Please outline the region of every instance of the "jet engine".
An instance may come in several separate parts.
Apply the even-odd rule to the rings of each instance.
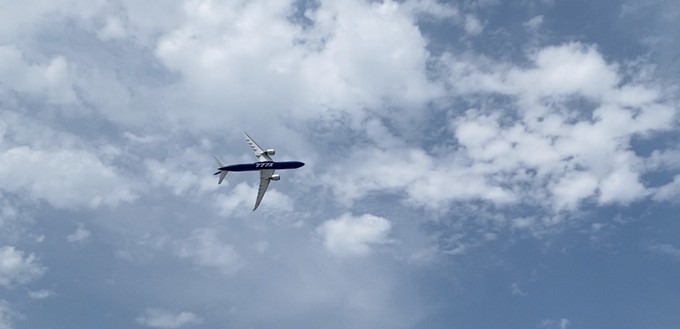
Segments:
[[[273,174],[269,179],[273,181],[278,181],[280,180],[280,176],[277,174]]]
[[[268,149],[264,152],[268,155],[271,156],[275,155],[275,150],[273,149]]]

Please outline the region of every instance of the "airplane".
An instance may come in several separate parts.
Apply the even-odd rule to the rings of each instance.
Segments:
[[[292,169],[296,169],[304,166],[304,163],[299,161],[286,161],[276,162],[272,160],[271,156],[275,155],[275,149],[262,149],[247,133],[243,132],[244,138],[256,155],[257,162],[251,163],[229,165],[225,166],[216,156],[215,159],[218,165],[218,171],[213,175],[219,175],[218,184],[221,184],[229,171],[239,172],[246,171],[260,171],[260,182],[257,197],[253,211],[257,209],[260,204],[265,193],[269,185],[270,181],[280,181],[280,175],[274,174],[275,170]]]

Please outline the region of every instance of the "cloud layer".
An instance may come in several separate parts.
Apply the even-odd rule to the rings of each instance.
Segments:
[[[430,0],[382,1],[224,1],[204,0],[102,1],[60,0],[47,3],[26,0],[0,17],[0,285],[0,328],[29,327],[126,327],[131,323],[152,328],[215,327],[466,327],[613,327],[632,318],[591,315],[602,297],[615,309],[637,304],[639,309],[621,314],[662,313],[680,302],[654,285],[678,286],[663,273],[676,273],[678,253],[674,215],[680,193],[680,149],[678,145],[678,102],[676,50],[677,5],[662,0],[648,5],[619,0],[602,4],[583,2],[473,0],[453,3]],[[264,147],[277,149],[276,160],[304,160],[306,167],[278,173],[258,211],[251,211],[257,191],[257,173],[230,173],[225,183],[216,185],[213,154],[228,163],[253,162],[253,155],[240,136],[245,129]],[[630,295],[620,296],[609,285],[632,287]],[[680,320],[669,311],[661,318],[673,324]],[[558,301],[576,306],[567,315]]]

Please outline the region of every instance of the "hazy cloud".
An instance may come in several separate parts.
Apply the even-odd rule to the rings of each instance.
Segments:
[[[540,28],[544,21],[544,17],[543,15],[539,15],[532,18],[524,23],[523,26],[530,30],[535,31],[536,31]]]
[[[670,244],[654,244],[650,246],[649,245],[649,250],[655,253],[669,257],[674,260],[680,260],[680,248],[674,246]]]
[[[81,242],[87,241],[91,236],[91,232],[85,228],[83,224],[78,224],[76,231],[71,234],[67,236],[67,241],[72,243]]]
[[[480,34],[484,30],[484,26],[483,24],[476,16],[472,15],[467,15],[465,18],[464,27],[465,31],[469,34],[474,36]]]
[[[28,294],[31,299],[38,300],[45,299],[49,297],[53,296],[56,294],[54,292],[50,290],[43,289],[41,290],[29,291]]]
[[[542,320],[539,325],[540,328],[551,329],[567,329],[569,326],[570,322],[568,319],[562,318],[564,319],[556,320]]]
[[[11,329],[15,328],[13,324],[14,320],[17,316],[16,312],[12,310],[8,302],[4,300],[0,300],[0,329]]]
[[[202,319],[191,312],[177,312],[177,313],[157,308],[145,309],[145,312],[136,319],[137,322],[148,327],[166,329],[173,329],[202,323]]]
[[[242,266],[242,262],[232,245],[228,244],[222,243],[218,237],[218,232],[212,229],[198,229],[193,231],[189,238],[175,242],[175,254],[180,258],[190,259],[194,264],[205,267],[216,268],[226,274],[230,274],[236,271]]]
[[[9,87],[18,92],[28,94],[32,96],[45,97],[48,102],[53,103],[72,103],[76,101],[76,96],[71,81],[68,64],[63,57],[56,57],[52,59],[47,63],[28,63],[20,50],[15,47],[11,46],[0,46],[0,88],[5,88]]]
[[[55,151],[39,150],[23,146],[8,149],[0,155],[0,188],[6,192],[21,193],[26,193],[32,198],[45,200],[55,207],[59,208],[96,207],[104,205],[109,206],[115,206],[122,202],[133,201],[137,197],[125,180],[118,175],[114,169],[104,164],[93,154],[80,150],[61,150]]]
[[[528,293],[521,289],[521,288],[518,283],[514,282],[516,283],[512,283],[511,288],[511,292],[513,296],[522,296],[520,297],[528,296]]]

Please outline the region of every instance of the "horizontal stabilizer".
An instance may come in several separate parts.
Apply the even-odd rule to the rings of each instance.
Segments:
[[[220,170],[213,174],[216,175],[220,174],[219,175],[218,185],[219,184],[221,184],[228,172],[227,170],[222,170],[221,168],[225,167],[223,163],[215,156],[213,156],[218,166],[218,170]]]
[[[219,173],[219,178],[218,185],[219,183],[220,185],[226,176],[228,172],[227,170],[221,170]]]

